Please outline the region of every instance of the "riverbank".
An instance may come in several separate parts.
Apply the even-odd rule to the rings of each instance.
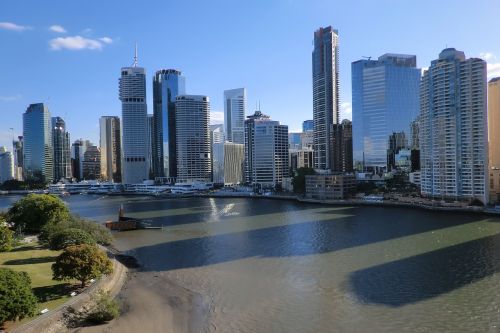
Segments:
[[[27,323],[16,328],[9,332],[14,333],[33,333],[44,332],[48,333],[55,332],[70,332],[71,330],[67,328],[64,314],[69,307],[76,309],[80,309],[91,302],[92,297],[100,290],[109,291],[112,297],[115,297],[121,290],[126,280],[128,269],[119,261],[115,257],[111,252],[107,252],[112,256],[113,266],[113,273],[100,279],[80,294],[74,297],[69,301]]]
[[[129,279],[118,296],[118,299],[122,305],[122,313],[120,317],[104,325],[76,329],[70,332],[89,333],[107,332],[112,333],[159,332],[192,333],[203,332],[209,305],[204,301],[202,296],[183,288],[166,278],[162,272],[144,272],[138,271],[130,274]]]

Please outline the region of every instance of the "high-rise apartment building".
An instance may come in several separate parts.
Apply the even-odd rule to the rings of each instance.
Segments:
[[[120,118],[116,116],[104,116],[100,118],[100,131],[101,173],[101,179],[117,183],[121,183],[121,139]]]
[[[490,80],[488,84],[488,135],[489,157],[489,171],[490,201],[496,203],[500,202],[500,77],[497,77]]]
[[[314,164],[315,168],[324,170],[331,169],[331,125],[339,123],[339,88],[338,31],[329,26],[329,27],[317,29],[314,34],[314,49],[312,53],[313,102],[314,142]]]
[[[122,182],[125,184],[132,184],[139,183],[149,178],[149,168],[147,130],[146,78],[145,68],[137,67],[137,51],[132,67],[123,67],[121,70],[121,76],[119,80],[119,98],[122,104],[122,150],[123,157],[122,162]]]
[[[55,182],[65,179],[72,179],[71,164],[71,158],[70,135],[67,131],[65,121],[60,117],[52,117],[52,137],[54,172],[54,176],[53,178]]]
[[[83,165],[83,179],[88,180],[96,180],[100,179],[101,173],[101,153],[99,147],[95,146],[88,146],[84,154]]]
[[[177,182],[191,182],[195,181],[210,182],[212,178],[211,157],[210,130],[209,126],[210,120],[210,105],[208,96],[192,95],[181,95],[176,98],[175,108],[176,112],[177,168]]]
[[[349,173],[353,171],[353,155],[352,132],[352,121],[345,119],[339,124],[332,124],[331,135],[331,156],[330,170],[335,173]]]
[[[84,155],[88,147],[92,146],[92,143],[88,140],[78,139],[72,144],[71,151],[71,161],[73,178],[79,181],[84,180],[83,167]]]
[[[224,142],[224,185],[233,185],[240,184],[244,182],[244,158],[245,154],[244,149],[244,144],[240,144],[229,142]]]
[[[180,71],[173,69],[163,69],[156,72],[153,81],[153,106],[154,118],[152,152],[152,162],[153,160],[152,172],[155,177],[166,177],[173,178],[177,177],[176,138],[176,122],[175,103],[177,95],[185,95],[185,78]]]
[[[466,59],[464,53],[448,47],[440,53],[438,59],[431,62],[431,66],[423,74],[420,91],[420,147],[421,169],[421,191],[423,195],[442,199],[469,200],[477,199],[486,204],[488,197],[488,147],[487,124],[486,91],[486,64],[483,60],[475,58]]]
[[[13,155],[9,150],[8,152],[6,147],[0,147],[0,185],[9,180],[14,179],[14,160]]]
[[[222,124],[210,125],[210,130],[212,153],[211,151],[212,163],[212,181],[217,184],[224,184],[224,145],[225,139],[223,126]]]
[[[387,171],[387,165],[388,137],[394,132],[404,132],[409,135],[411,122],[419,115],[419,89],[421,70],[416,67],[416,56],[400,54],[384,54],[376,60],[364,59],[352,63],[352,103],[353,125],[353,152],[355,164],[362,167],[363,171],[382,173]]]
[[[23,116],[23,131],[24,145],[23,149],[24,175],[25,181],[29,179],[46,182],[52,182],[53,178],[53,153],[52,142],[51,119],[50,113],[47,107],[41,102],[36,104],[30,104]]]
[[[272,121],[269,116],[265,115],[260,111],[256,111],[253,115],[247,117],[245,124],[245,177],[247,183],[264,188],[273,188],[282,185],[283,179],[289,175],[288,125],[282,125],[277,121]]]
[[[224,93],[224,120],[226,141],[242,144],[244,143],[244,127],[246,108],[246,88],[237,88],[239,89],[225,90]]]

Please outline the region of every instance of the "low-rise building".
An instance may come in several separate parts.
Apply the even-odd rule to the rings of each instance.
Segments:
[[[318,175],[306,175],[306,198],[324,200],[344,199],[353,194],[356,188],[356,177],[352,174],[322,174]]]

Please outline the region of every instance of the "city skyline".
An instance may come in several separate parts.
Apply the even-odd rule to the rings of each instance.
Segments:
[[[62,5],[58,14],[51,10],[55,5],[29,4],[43,15],[26,17],[26,3],[22,1],[17,3],[1,4],[0,11],[9,14],[0,17],[0,37],[8,47],[3,51],[5,75],[0,79],[0,110],[4,119],[0,132],[0,144],[11,148],[12,136],[16,137],[22,133],[22,114],[30,103],[46,102],[53,115],[64,118],[72,137],[98,141],[100,115],[120,115],[120,106],[116,98],[116,72],[124,65],[131,63],[134,42],[138,42],[142,66],[146,67],[148,78],[152,78],[155,71],[164,68],[180,68],[191,81],[188,93],[203,91],[212,99],[212,119],[221,120],[223,112],[222,91],[240,86],[248,88],[248,114],[253,111],[255,103],[260,100],[264,112],[270,112],[278,119],[284,119],[292,132],[299,131],[302,121],[312,118],[312,102],[310,60],[312,48],[311,32],[321,26],[332,25],[340,33],[340,89],[341,119],[348,118],[351,100],[349,62],[362,58],[390,52],[416,54],[419,67],[426,67],[439,51],[448,46],[464,50],[471,57],[481,57],[489,63],[489,79],[500,70],[500,47],[489,41],[494,39],[494,31],[487,28],[500,4],[489,1],[477,1],[473,7],[456,6],[452,8],[441,3],[432,5],[436,12],[430,13],[425,9],[431,2],[425,1],[410,15],[405,14],[408,5],[390,3],[391,11],[384,13],[384,5],[367,3],[360,7],[349,4],[330,4],[320,0],[307,3],[280,1],[271,3],[242,3],[245,14],[226,23],[216,23],[217,17],[225,15],[224,5],[209,5],[199,2],[190,18],[171,18],[182,30],[169,47],[154,43],[161,27],[146,15],[129,27],[108,18],[112,7],[116,17],[132,15],[124,9],[110,4],[87,3],[87,10],[97,12],[90,22],[69,4]],[[192,54],[195,46],[189,45],[187,37],[200,26],[207,26],[202,44],[207,50],[203,58]],[[478,22],[447,29],[446,22],[439,23],[439,13],[445,10],[451,15]],[[289,32],[274,48],[281,33],[272,26],[289,26]],[[78,72],[78,79],[68,85],[66,72]],[[52,81],[48,84],[42,80],[25,80],[26,77],[50,76]],[[148,103],[152,105],[151,79],[147,79]],[[387,29],[392,26],[402,26],[414,24],[419,29]],[[160,9],[163,3],[146,4],[144,10]],[[364,24],[350,22],[349,14],[357,14]],[[439,38],[427,38],[434,30],[440,30]],[[172,4],[174,9],[182,10],[187,4]],[[227,47],[230,52],[221,56],[220,47]],[[259,13],[259,24],[255,24],[254,13]],[[213,80],[213,70],[219,72],[217,80]],[[425,14],[427,24],[421,25],[421,19]],[[234,32],[227,32],[227,26],[235,27]],[[239,33],[241,38],[229,38]],[[287,99],[291,94],[296,98]]]

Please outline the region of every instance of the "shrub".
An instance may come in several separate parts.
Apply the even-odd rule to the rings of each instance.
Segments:
[[[0,268],[0,324],[8,320],[15,320],[34,315],[37,307],[37,300],[32,291],[31,286],[31,281],[27,273],[23,272],[17,272],[4,268]]]
[[[87,315],[87,321],[93,324],[102,324],[107,322],[119,316],[120,309],[119,304],[111,297],[109,292],[105,292],[101,290],[97,294],[95,300],[95,305]]]
[[[112,243],[113,238],[110,231],[103,226],[95,222],[88,220],[86,220],[76,216],[72,216],[69,220],[63,223],[53,224],[48,224],[43,227],[41,231],[39,236],[39,240],[46,245],[50,245],[50,239],[56,234],[70,228],[82,230],[91,236],[95,241],[97,243],[101,245],[108,245]]]
[[[4,252],[9,251],[12,249],[13,241],[13,233],[9,228],[5,221],[1,216],[0,218],[0,252]]]
[[[89,280],[92,279],[97,278],[103,275],[112,273],[113,269],[113,265],[111,261],[104,252],[93,245],[82,244],[67,247],[57,258],[55,263],[52,265],[53,277],[54,280],[68,280],[75,279],[81,282],[81,286],[84,287]]]
[[[78,245],[82,244],[95,245],[95,241],[90,234],[80,229],[73,228],[69,228],[58,232],[53,235],[49,240],[49,246],[51,250],[61,250],[73,245]]]
[[[37,233],[47,224],[57,224],[70,220],[70,215],[69,210],[61,199],[52,195],[38,194],[30,194],[16,202],[8,211],[8,218],[9,222],[13,223],[16,228],[22,231]]]

